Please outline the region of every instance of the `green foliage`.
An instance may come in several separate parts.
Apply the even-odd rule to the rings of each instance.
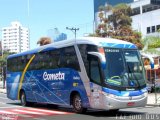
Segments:
[[[3,56],[0,56],[0,66],[6,65],[8,55],[14,54],[15,53],[11,53],[7,51],[3,51]]]
[[[153,54],[160,55],[160,51],[156,48],[160,48],[160,37],[156,36],[149,36],[147,37],[142,40],[142,42],[144,46],[143,51],[144,53],[148,53]]]
[[[90,34],[87,36],[94,37],[100,37],[96,34]]]
[[[131,26],[132,19],[130,18],[131,10],[131,9],[128,5],[124,4],[119,4],[115,6],[112,10],[112,14],[110,18],[109,18],[114,27],[114,29],[118,29],[122,26],[129,26],[127,25]]]
[[[96,30],[96,36],[103,37],[110,37],[123,40],[126,41],[131,42],[137,45],[138,48],[141,49],[143,48],[143,44],[141,42],[141,33],[133,31],[131,27],[132,20],[130,16],[132,12],[132,9],[126,4],[119,4],[113,7],[109,6],[107,7],[106,5],[105,7],[101,6],[100,9],[101,11],[99,13],[100,22],[97,29]],[[111,15],[107,17],[106,14],[110,9],[112,12],[112,14]]]
[[[147,49],[160,48],[160,37],[154,36],[149,36],[145,38],[144,38],[142,42],[144,45],[147,45]]]

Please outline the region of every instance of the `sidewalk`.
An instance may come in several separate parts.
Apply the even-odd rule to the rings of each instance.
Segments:
[[[6,95],[6,89],[4,89],[0,88],[0,93],[5,93]]]
[[[149,93],[148,96],[147,105],[150,106],[160,106],[160,93],[156,93],[156,96],[155,93]],[[156,102],[157,99],[157,104]]]
[[[0,93],[6,93],[6,89],[3,89],[3,81],[0,81]]]

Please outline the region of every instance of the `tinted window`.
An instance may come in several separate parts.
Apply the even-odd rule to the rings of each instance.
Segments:
[[[79,50],[80,52],[83,60],[86,71],[89,77],[89,62],[87,58],[88,52],[98,52],[98,50],[97,46],[93,45],[81,44],[79,46],[78,44]]]
[[[80,70],[79,64],[76,53],[74,47],[68,47],[61,49],[61,56],[59,62],[58,60],[58,65],[61,67],[68,68],[72,68],[76,70]]]
[[[90,67],[90,71],[89,69],[90,73],[90,77],[91,81],[96,83],[99,84],[101,83],[100,72],[99,64],[98,59],[99,58],[93,57],[92,56],[90,60],[89,58]]]
[[[37,70],[48,69],[65,68],[71,68],[76,70],[80,70],[79,64],[75,50],[73,46],[72,47],[68,47],[54,50],[42,52],[34,54],[35,56],[35,57],[32,61],[28,68],[28,70]],[[27,56],[22,56],[14,58],[8,60],[7,67],[9,68],[6,68],[10,71],[16,72],[17,71],[23,71],[28,62],[31,58],[34,55],[25,55]]]
[[[7,60],[7,70],[13,72],[23,71],[25,67],[28,62],[29,59],[27,59],[27,56],[19,56],[21,57],[12,58]]]

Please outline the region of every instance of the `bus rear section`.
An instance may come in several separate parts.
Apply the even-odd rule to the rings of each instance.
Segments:
[[[72,105],[75,111],[77,112],[81,112],[87,110],[85,109],[89,107],[89,104],[88,99],[85,87],[85,83],[82,82],[81,75],[82,77],[80,65],[77,54],[75,48],[75,46],[71,45],[70,46],[66,46],[61,48],[53,48],[48,50],[48,48],[45,49],[39,52],[28,52],[9,56],[7,60],[7,97],[13,100],[20,100],[22,105],[25,106],[30,105],[33,103],[41,103],[59,105],[63,105],[68,106]]]

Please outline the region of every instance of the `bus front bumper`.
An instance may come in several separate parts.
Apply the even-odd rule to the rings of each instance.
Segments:
[[[147,101],[147,97],[148,93],[147,92],[143,94],[138,96],[126,97],[120,96],[116,96],[112,94],[108,94],[103,96],[104,97],[103,101],[104,99],[104,109],[110,110],[115,109],[129,108],[132,107],[142,107],[146,106]]]

